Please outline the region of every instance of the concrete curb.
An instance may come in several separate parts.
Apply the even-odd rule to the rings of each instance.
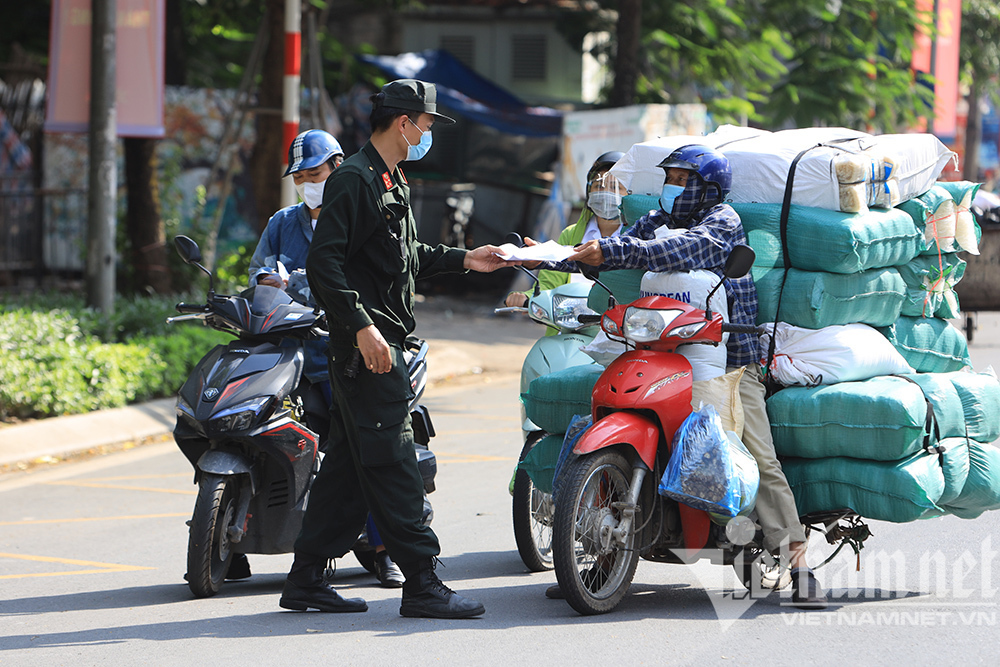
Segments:
[[[69,416],[38,420],[0,428],[0,475],[17,472],[70,460],[105,454],[171,439],[175,420],[174,410],[175,399],[171,397],[125,407]],[[492,345],[428,339],[430,347],[428,355],[428,382],[433,386],[457,377],[484,372],[497,354]]]
[[[38,420],[0,429],[0,474],[90,455],[101,454],[162,440],[171,434],[174,420],[174,398],[165,398],[142,404],[84,414]]]

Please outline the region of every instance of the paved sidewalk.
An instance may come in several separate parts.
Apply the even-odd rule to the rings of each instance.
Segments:
[[[492,315],[493,304],[472,303],[451,297],[429,297],[417,304],[417,334],[429,342],[428,367],[430,384],[467,381],[474,376],[512,373],[517,374],[528,349],[542,332],[542,327],[528,320],[526,316],[500,317]],[[10,426],[0,426],[0,476],[68,460],[98,455],[170,439],[174,421],[174,398],[166,398],[122,408],[34,421]]]

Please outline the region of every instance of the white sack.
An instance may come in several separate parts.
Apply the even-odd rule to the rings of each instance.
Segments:
[[[723,125],[710,134],[702,136],[686,135],[666,136],[633,145],[609,171],[631,194],[660,195],[664,181],[665,173],[658,165],[676,149],[686,145],[695,144],[706,145],[712,148],[731,142],[751,137],[770,134],[769,131],[729,125]]]
[[[810,386],[864,380],[877,376],[915,372],[888,339],[872,327],[865,324],[832,325],[819,329],[807,329],[778,322],[775,353],[770,370],[776,380],[784,385]],[[763,324],[764,334],[760,336],[762,354],[768,354],[774,323]]]
[[[708,295],[720,280],[719,276],[709,270],[696,270],[687,272],[648,272],[643,275],[640,285],[640,297],[657,295],[664,296],[689,304],[697,308],[705,309]],[[728,352],[726,345],[729,334],[724,333],[722,342],[717,346],[705,344],[688,344],[679,346],[676,351],[691,362],[694,382],[713,379],[726,373]],[[712,297],[711,305],[712,311],[722,313],[724,321],[729,322],[728,303],[725,287],[720,287]]]
[[[606,368],[619,356],[626,351],[626,347],[623,341],[610,339],[602,329],[587,345],[580,347],[580,350],[591,357],[595,362]]]

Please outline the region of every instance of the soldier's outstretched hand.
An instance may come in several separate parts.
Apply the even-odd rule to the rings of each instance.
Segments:
[[[493,245],[484,245],[468,252],[465,256],[463,267],[467,269],[485,273],[491,272],[501,268],[518,265],[522,262],[504,260],[497,256],[497,253],[503,253],[502,249]]]

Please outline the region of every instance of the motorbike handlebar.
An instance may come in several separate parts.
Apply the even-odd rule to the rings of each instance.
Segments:
[[[185,313],[200,313],[207,312],[207,306],[203,304],[196,304],[178,303],[175,308],[178,312]]]
[[[749,334],[759,334],[759,328],[755,325],[743,325],[722,323],[722,332]]]

